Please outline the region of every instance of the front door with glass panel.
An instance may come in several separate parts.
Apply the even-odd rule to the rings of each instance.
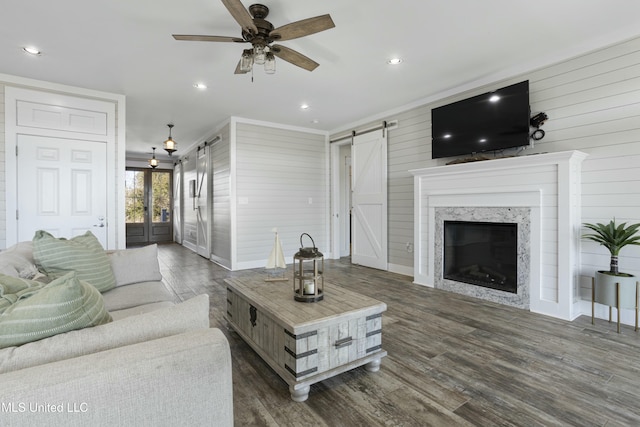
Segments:
[[[173,194],[172,179],[173,173],[169,170],[145,169],[127,168],[125,177],[126,205],[126,235],[127,245],[160,242],[173,242],[172,205]]]

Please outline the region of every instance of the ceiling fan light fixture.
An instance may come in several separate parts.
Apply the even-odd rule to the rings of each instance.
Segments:
[[[152,147],[152,153],[153,151],[152,158],[148,160],[149,165],[150,167],[155,169],[158,165],[159,163],[156,157],[155,158],[155,153],[156,147]]]
[[[172,138],[171,132],[174,125],[172,124],[168,124],[169,130],[169,136],[167,140],[163,142],[163,147],[166,152],[171,156],[173,152],[177,151],[177,144]]]
[[[248,72],[252,70],[253,64],[253,53],[252,49],[244,49],[243,52],[240,63],[240,71],[244,72]]]
[[[254,46],[254,50],[253,61],[255,64],[262,65],[265,63],[266,59],[265,47],[262,45],[257,44]]]
[[[276,70],[276,66],[275,57],[273,53],[269,51],[266,55],[266,59],[264,65],[264,67],[266,74],[274,74]]]

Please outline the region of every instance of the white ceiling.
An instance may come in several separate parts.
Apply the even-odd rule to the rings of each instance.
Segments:
[[[151,146],[160,146],[168,134],[167,123],[174,123],[173,136],[182,149],[207,137],[231,115],[332,132],[341,131],[388,112],[487,83],[640,35],[640,2],[625,0],[548,0],[526,1],[502,0],[331,0],[315,1],[289,0],[263,0],[270,9],[268,19],[276,28],[292,21],[329,13],[337,26],[327,31],[281,43],[321,63],[312,73],[278,59],[276,75],[267,75],[258,67],[252,75],[233,75],[244,44],[175,41],[170,34],[199,34],[241,37],[239,26],[219,0],[34,0],[4,1],[0,9],[0,73],[127,95],[127,153],[148,153]],[[23,53],[22,46],[35,45],[44,53],[36,57]],[[403,57],[403,63],[397,66],[386,65],[388,57]],[[209,85],[204,91],[192,87],[197,81]],[[298,107],[304,102],[311,106],[305,112]],[[247,8],[253,2],[242,1]]]

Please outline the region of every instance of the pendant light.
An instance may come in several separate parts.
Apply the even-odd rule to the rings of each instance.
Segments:
[[[169,136],[168,138],[164,143],[163,145],[165,152],[166,150],[170,157],[177,149],[177,144],[172,138],[171,132],[174,125],[172,124],[166,124],[169,128]]]
[[[156,147],[152,147],[153,152],[152,157],[152,158],[148,160],[149,164],[150,167],[155,169],[158,165],[159,164],[157,158],[156,160],[155,153]]]

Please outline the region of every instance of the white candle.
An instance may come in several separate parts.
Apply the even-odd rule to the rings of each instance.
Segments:
[[[305,280],[304,285],[304,294],[314,294],[315,287],[314,282],[315,281],[309,280]]]

